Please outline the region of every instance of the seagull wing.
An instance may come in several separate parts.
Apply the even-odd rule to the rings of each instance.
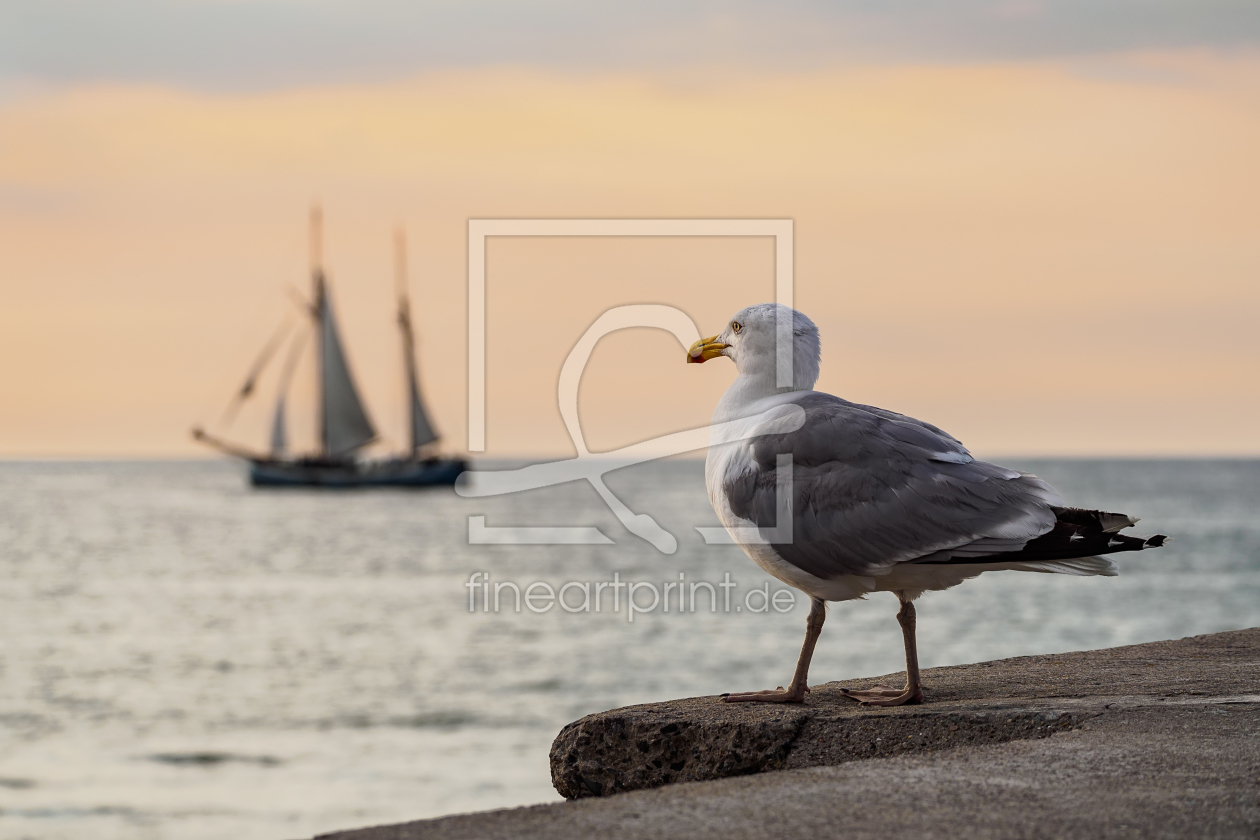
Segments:
[[[755,436],[743,453],[727,462],[721,485],[732,513],[762,529],[776,526],[777,455],[792,455],[792,542],[772,544],[783,560],[816,577],[832,579],[845,575],[874,575],[899,563],[943,556],[980,556],[1014,552],[1055,527],[1057,510],[1064,504],[1055,490],[1038,477],[975,460],[959,441],[934,426],[890,411],[852,403],[820,392],[806,392],[791,401],[805,411],[805,423],[795,432]]]

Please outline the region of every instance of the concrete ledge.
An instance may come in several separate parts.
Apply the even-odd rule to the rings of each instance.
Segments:
[[[682,836],[720,840],[842,834],[851,840],[894,837],[1053,838],[1143,837],[1248,838],[1260,836],[1260,628],[1108,650],[1016,659],[924,672],[930,694],[924,707],[866,711],[834,696],[835,685],[816,688],[806,705],[786,715],[782,708],[719,704],[711,697],[642,706],[594,715],[566,728],[570,735],[558,752],[563,767],[577,767],[585,793],[576,801],[456,816],[324,835],[327,840],[415,840],[419,838],[649,838]],[[610,796],[593,796],[582,762],[601,761],[590,780],[663,781],[669,750],[687,743],[707,757],[726,755],[740,777],[672,784]],[[583,754],[582,731],[604,754]],[[673,724],[679,729],[645,738],[651,726]]]
[[[1114,704],[1141,705],[1145,698],[1238,691],[1228,664],[1254,657],[1255,649],[1236,633],[1177,641],[1051,656],[1029,657],[924,671],[927,702],[920,706],[885,709],[867,709],[839,695],[840,682],[814,687],[804,705],[724,704],[715,696],[628,707],[591,715],[565,727],[554,742],[550,755],[553,785],[567,799],[609,795],[687,781],[701,781],[779,770],[840,764],[847,761],[1043,737],[1075,727]],[[876,680],[891,687],[904,684],[904,674],[892,674]]]
[[[777,770],[834,765],[848,761],[1031,738],[1042,738],[1074,727],[1102,710],[1097,704],[1069,709],[1060,704],[962,706],[958,703],[896,710],[862,710],[852,701],[841,698],[833,684],[812,691],[813,704],[805,707],[729,706],[711,698],[621,709],[590,716],[563,729],[551,750],[552,780],[557,791],[568,799],[607,795],[690,781],[703,781]]]

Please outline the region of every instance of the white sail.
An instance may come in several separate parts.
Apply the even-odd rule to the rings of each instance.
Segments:
[[[411,449],[413,453],[421,447],[436,441],[438,437],[429,420],[420,392],[414,346],[415,342],[410,320],[408,301],[404,294],[399,300],[399,322],[402,334],[405,367],[407,376],[409,411],[409,429],[411,441]]]
[[[411,446],[413,451],[437,440],[438,436],[432,427],[421,398],[414,363],[409,366],[410,414],[411,418]]]
[[[271,432],[271,454],[273,458],[278,459],[283,458],[287,451],[287,442],[285,412],[285,395],[281,393],[276,403]]]
[[[325,454],[335,457],[349,454],[375,439],[376,432],[365,410],[346,360],[326,286],[321,282],[319,300],[321,399],[322,426],[321,433]]]
[[[286,396],[307,337],[308,330],[302,330],[297,333],[291,344],[280,378],[277,389],[277,399],[274,411],[271,433],[271,454],[274,459],[281,459],[285,457],[288,449],[286,411]]]
[[[407,377],[409,412],[409,428],[412,454],[422,447],[437,440],[438,436],[430,423],[421,395],[418,379],[414,335],[410,315],[409,297],[407,291],[407,277],[405,239],[401,229],[395,234],[395,265],[398,300],[398,320],[402,336],[405,369]]]

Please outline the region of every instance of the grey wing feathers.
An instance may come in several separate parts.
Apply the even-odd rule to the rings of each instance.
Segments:
[[[792,455],[792,542],[773,544],[776,551],[786,562],[826,580],[848,574],[868,574],[941,551],[966,547],[978,554],[1014,550],[1055,526],[1054,507],[1063,503],[1053,489],[1038,478],[974,459],[957,440],[933,426],[892,412],[851,403],[826,394],[810,392],[793,401],[807,413],[803,427],[792,433],[760,436],[751,440],[749,457],[724,478],[724,488],[732,513],[763,528],[776,526],[776,459],[779,454]]]

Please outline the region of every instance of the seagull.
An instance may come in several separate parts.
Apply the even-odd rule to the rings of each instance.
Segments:
[[[706,459],[706,488],[718,518],[747,555],[769,574],[811,598],[805,641],[788,688],[722,695],[725,702],[804,703],[811,658],[826,616],[826,603],[860,599],[871,592],[893,592],[901,605],[897,614],[905,646],[907,681],[904,688],[843,689],[844,696],[871,707],[923,703],[917,651],[915,600],[926,591],[942,591],[987,571],[1008,570],[1079,575],[1116,575],[1116,564],[1104,555],[1163,546],[1165,535],[1142,538],[1119,534],[1138,520],[1123,514],[1069,507],[1048,483],[1033,475],[975,459],[958,440],[933,425],[881,408],[857,404],[813,389],[820,369],[820,334],[808,316],[780,304],[759,304],[738,311],[721,334],[698,340],[688,351],[687,362],[699,364],[723,355],[735,362],[739,375],[719,401],[713,417],[714,426],[743,420],[751,424],[739,440],[713,441]],[[790,386],[777,384],[776,337],[779,324],[790,325],[792,361]],[[783,411],[804,418],[784,432]]]

